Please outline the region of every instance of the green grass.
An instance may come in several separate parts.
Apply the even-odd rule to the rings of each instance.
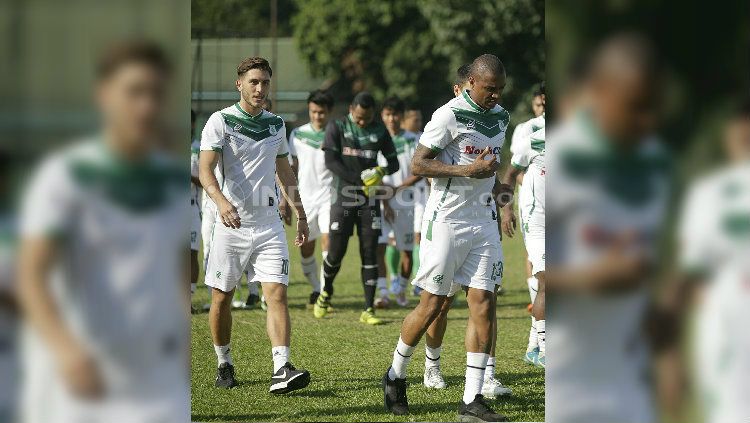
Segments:
[[[290,247],[292,267],[290,279],[289,298],[292,327],[291,357],[295,365],[311,372],[312,381],[307,388],[285,396],[275,396],[268,393],[272,365],[269,342],[265,330],[265,314],[262,310],[235,311],[233,315],[232,350],[239,386],[229,391],[213,388],[216,360],[210,337],[207,314],[192,316],[192,418],[197,421],[455,421],[458,402],[462,396],[465,365],[464,335],[469,313],[462,293],[451,311],[441,359],[441,367],[449,387],[444,390],[428,390],[421,385],[424,362],[424,342],[420,343],[409,367],[409,398],[411,414],[403,418],[384,413],[380,380],[390,363],[402,320],[408,309],[396,308],[377,312],[387,323],[376,327],[361,324],[358,320],[363,304],[357,241],[356,236],[350,242],[348,253],[336,281],[335,314],[322,320],[315,319],[305,305],[311,289],[300,270],[298,249]],[[525,307],[529,301],[523,262],[524,247],[519,237],[503,241],[505,258],[504,293],[498,304],[499,326],[496,373],[501,381],[513,390],[513,396],[492,401],[495,410],[508,416],[511,421],[535,422],[544,421],[544,372],[521,361],[526,348],[530,319]],[[203,284],[193,300],[199,306],[208,300],[207,290]],[[416,298],[411,297],[411,305],[416,304]]]

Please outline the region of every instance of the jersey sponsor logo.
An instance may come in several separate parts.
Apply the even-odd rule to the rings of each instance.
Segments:
[[[342,149],[342,155],[360,157],[371,159],[377,157],[377,150],[366,150],[360,149],[344,146]]]
[[[474,155],[478,155],[482,153],[486,147],[479,147],[472,145],[466,145],[464,150],[464,154]],[[495,147],[491,149],[491,153],[496,155],[501,153],[501,147]]]

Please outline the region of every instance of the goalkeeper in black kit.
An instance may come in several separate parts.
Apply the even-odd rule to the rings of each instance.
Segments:
[[[328,251],[323,260],[324,288],[314,307],[314,316],[321,319],[329,312],[331,299],[333,295],[333,282],[339,270],[355,225],[360,243],[360,253],[362,265],[361,274],[365,298],[365,308],[360,317],[360,322],[375,325],[382,323],[375,315],[373,306],[378,272],[376,249],[381,230],[380,201],[376,198],[383,177],[399,170],[395,147],[387,130],[381,122],[373,122],[376,110],[374,98],[368,92],[360,92],[353,100],[346,117],[331,122],[327,125],[323,145],[326,166],[334,175],[330,222]],[[378,153],[382,153],[387,161],[387,167],[378,166]]]

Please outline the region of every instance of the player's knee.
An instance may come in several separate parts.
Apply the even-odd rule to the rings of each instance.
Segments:
[[[439,315],[441,311],[446,298],[428,293],[428,294],[423,295],[420,299],[419,307],[422,309],[423,314],[431,320],[435,318]]]
[[[286,287],[281,284],[271,283],[273,284],[267,284],[264,287],[264,295],[266,302],[269,306],[269,307],[273,305],[279,306],[283,306],[287,305],[287,294]]]
[[[225,292],[221,290],[216,288],[212,288],[211,299],[213,304],[220,306],[226,307],[230,306],[234,293],[234,289],[228,292]]]
[[[546,281],[545,272],[546,271],[542,271],[538,272],[534,275],[538,282],[538,291],[541,292],[545,290]]]

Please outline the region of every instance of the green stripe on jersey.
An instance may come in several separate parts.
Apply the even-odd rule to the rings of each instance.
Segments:
[[[479,112],[457,108],[451,108],[455,116],[456,121],[490,138],[497,136],[504,131],[508,124],[509,118],[508,112],[502,113],[495,113]]]
[[[325,131],[306,131],[297,129],[294,133],[294,137],[298,139],[304,143],[314,148],[319,149],[323,143],[325,135]]]

